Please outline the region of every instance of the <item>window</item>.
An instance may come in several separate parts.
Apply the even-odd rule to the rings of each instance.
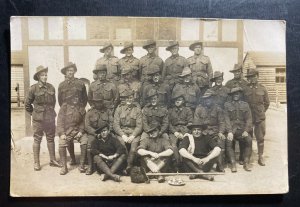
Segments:
[[[59,40],[63,39],[63,17],[48,17],[48,31],[49,39],[52,40]]]
[[[110,18],[102,17],[87,17],[87,21],[88,37],[90,39],[109,39],[110,20],[111,20]]]
[[[132,39],[132,20],[134,19],[126,18],[120,18],[118,17],[113,19],[112,24],[114,27],[114,38],[112,39],[123,41],[127,40],[128,41]]]
[[[176,19],[159,19],[159,40],[175,40],[176,38]]]
[[[276,83],[285,83],[286,81],[286,68],[278,68],[274,69],[276,70]]]
[[[204,21],[204,41],[218,41],[218,21]]]
[[[200,22],[199,20],[191,19],[182,19],[181,22],[181,40],[189,40],[187,41],[194,40],[199,40],[200,34],[199,32],[200,28]]]
[[[154,39],[154,19],[138,18],[136,20],[136,39],[141,40]]]
[[[67,27],[68,31],[68,39],[73,40],[77,40],[86,39],[86,22],[85,17],[68,17]]]
[[[43,17],[28,17],[28,23],[29,39],[32,40],[43,40],[44,38],[44,21]]]
[[[222,20],[222,41],[237,41],[237,21],[235,20]]]

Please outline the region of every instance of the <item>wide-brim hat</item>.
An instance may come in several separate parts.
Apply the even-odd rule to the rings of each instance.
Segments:
[[[172,47],[176,46],[180,46],[179,45],[178,41],[169,41],[169,43],[167,44],[169,44],[166,48],[167,51],[170,51]]]
[[[237,92],[243,92],[243,89],[240,87],[236,87],[232,88],[228,94],[232,95]]]
[[[233,69],[228,71],[232,73],[236,71],[242,70],[243,65],[241,64],[235,64]]]
[[[33,75],[33,79],[37,81],[39,80],[39,79],[38,75],[42,72],[48,72],[48,67],[45,67],[40,65],[40,67],[39,65],[36,69],[36,73]]]
[[[122,54],[125,54],[126,49],[129,48],[133,48],[134,46],[132,42],[125,42],[123,49],[120,50],[121,55]]]
[[[203,42],[197,41],[193,43],[189,46],[190,51],[191,50],[194,51],[194,49],[197,45],[201,45],[199,46],[203,47]]]
[[[220,77],[223,77],[224,73],[223,75],[223,72],[217,71],[215,71],[212,78],[209,80],[213,82],[216,81],[214,80]]]
[[[209,98],[215,96],[216,94],[213,90],[209,89],[207,89],[202,97],[203,98]]]
[[[182,77],[184,77],[188,75],[192,74],[192,72],[190,68],[189,67],[185,67],[182,72],[182,73],[177,76]]]
[[[147,94],[147,97],[145,98],[149,99],[154,96],[159,94],[157,92],[155,89],[150,89]]]
[[[207,126],[207,124],[202,121],[196,120],[195,119],[192,123],[187,125],[187,128],[191,130],[194,128],[198,128],[205,129]]]
[[[107,73],[107,66],[104,64],[99,64],[97,65],[96,65],[95,69],[93,71],[94,74],[96,74],[100,71],[106,71]]]
[[[160,73],[161,71],[160,67],[156,64],[151,64],[149,67],[148,72],[147,70],[147,75],[150,75],[148,76],[153,75],[157,73]]]
[[[157,125],[155,126],[154,126],[144,132],[149,133],[150,133],[156,130],[159,130],[159,126]]]
[[[61,69],[61,73],[65,75],[66,75],[66,70],[69,68],[74,68],[75,72],[77,72],[77,68],[75,63],[69,62],[68,62],[65,67]]]
[[[249,69],[246,75],[245,76],[245,77],[249,77],[254,76],[259,74],[259,72],[255,69]]]
[[[119,96],[122,97],[127,97],[133,94],[133,92],[130,88],[125,85],[119,85],[118,89],[119,91]]]
[[[108,123],[104,122],[104,123],[100,125],[100,127],[95,130],[95,134],[100,134],[105,127],[107,127],[109,130],[109,126]]]
[[[99,50],[101,53],[104,53],[105,51],[108,47],[112,47],[113,49],[113,45],[109,42],[107,43],[105,43],[103,47]]]
[[[185,99],[184,97],[184,93],[180,91],[173,91],[171,98],[172,100],[176,100],[177,98],[181,97]]]
[[[152,40],[147,40],[145,44],[143,45],[143,49],[147,49],[149,46],[156,45],[156,41]]]

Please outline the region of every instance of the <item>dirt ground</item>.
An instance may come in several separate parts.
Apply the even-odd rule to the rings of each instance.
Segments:
[[[16,111],[12,112],[12,129],[16,146],[15,150],[12,152],[11,165],[11,180],[10,191],[12,196],[79,196],[92,196],[143,195],[204,195],[211,194],[215,195],[228,194],[257,194],[284,193],[288,191],[287,156],[287,116],[285,111],[270,109],[267,113],[267,132],[265,144],[265,154],[266,166],[262,167],[257,164],[257,152],[256,141],[253,139],[252,168],[252,172],[245,172],[240,164],[237,173],[231,173],[229,168],[226,168],[226,174],[215,176],[215,181],[211,182],[199,179],[195,180],[189,180],[187,176],[177,176],[183,179],[186,185],[181,187],[171,186],[166,182],[161,184],[152,179],[150,184],[134,184],[130,182],[130,178],[125,176],[121,177],[122,183],[116,183],[110,180],[103,182],[101,181],[98,173],[88,176],[84,174],[80,174],[76,167],[69,167],[70,170],[68,174],[64,176],[59,175],[60,168],[54,168],[49,166],[49,158],[45,139],[43,139],[41,150],[41,159],[42,171],[33,171],[32,137],[24,137],[24,112],[20,111]],[[78,162],[80,151],[79,144],[74,145]],[[57,159],[58,157],[58,146],[56,146]],[[170,176],[165,178],[168,179],[173,178]],[[56,137],[56,144],[58,142]]]

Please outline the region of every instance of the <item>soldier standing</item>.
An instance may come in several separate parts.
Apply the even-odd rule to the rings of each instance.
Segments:
[[[197,84],[195,84],[192,80],[192,73],[190,68],[189,67],[185,67],[181,74],[178,76],[183,79],[181,82],[181,83],[176,84],[174,88],[173,89],[173,93],[183,93],[184,95],[185,101],[185,105],[188,107],[194,112],[197,106],[199,101],[198,102],[201,92]]]
[[[90,101],[92,107],[87,113],[85,119],[85,131],[88,137],[87,152],[88,164],[88,168],[86,172],[86,175],[91,175],[93,172],[93,161],[91,151],[91,144],[96,137],[97,136],[96,131],[98,129],[102,126],[104,125],[108,125],[110,131],[111,130],[113,129],[113,114],[111,110],[106,108],[104,103],[103,102],[103,98],[101,94],[97,94],[97,96],[94,96]]]
[[[126,172],[129,173],[133,165],[135,158],[136,150],[138,146],[143,128],[142,123],[142,111],[139,104],[135,103],[133,93],[129,88],[125,88],[120,94],[120,97],[124,98],[125,102],[120,104],[117,108],[114,115],[114,125],[113,123],[114,130],[117,135],[117,137],[126,148],[129,149]]]
[[[230,89],[234,88],[235,87],[241,87],[244,91],[248,84],[248,82],[247,81],[243,79],[242,74],[242,64],[235,64],[233,70],[228,71],[234,74],[234,78],[226,82],[225,86]]]
[[[232,97],[232,101],[226,102],[224,108],[224,112],[226,127],[228,134],[226,141],[226,149],[227,155],[230,160],[231,164],[231,172],[237,172],[236,166],[235,153],[233,147],[233,140],[238,140],[240,148],[243,148],[243,166],[246,171],[251,171],[249,164],[252,151],[252,137],[249,135],[252,131],[252,117],[250,109],[248,103],[240,100],[241,98],[243,89],[240,87],[236,87],[230,90],[230,94]]]
[[[185,103],[184,92],[180,91],[173,91],[172,96],[172,100],[174,104],[174,106],[173,107],[169,109],[169,132],[170,132],[169,136],[171,144],[173,148],[174,155],[176,162],[175,167],[177,172],[181,167],[181,162],[178,150],[178,146],[186,133],[189,133],[189,128],[188,130],[187,125],[192,123],[193,119],[193,114],[192,110],[188,107],[185,106]]]
[[[256,69],[249,69],[249,70],[246,76],[249,82],[249,83],[246,88],[244,93],[246,102],[249,104],[252,114],[254,129],[254,133],[257,141],[258,155],[258,164],[262,166],[265,166],[265,162],[263,157],[264,147],[264,139],[266,127],[265,122],[266,117],[265,113],[267,110],[270,104],[267,90],[262,84],[258,83],[258,79],[259,73]]]
[[[173,89],[174,85],[178,83],[179,83],[179,76],[182,72],[185,67],[188,66],[187,61],[186,59],[178,54],[179,48],[179,43],[176,41],[170,41],[168,47],[166,47],[166,50],[171,52],[171,56],[166,59],[164,66],[163,73],[162,72],[163,79],[168,85],[169,83],[170,88]]]
[[[143,86],[144,87],[148,82],[148,73],[149,67],[153,65],[157,65],[159,67],[160,71],[160,73],[162,73],[163,67],[163,61],[160,57],[156,55],[156,42],[153,40],[149,40],[143,45],[143,49],[147,50],[148,54],[144,56],[140,59],[140,69],[141,79]]]
[[[107,79],[110,80],[117,85],[119,80],[120,80],[120,67],[118,62],[119,60],[118,58],[112,55],[113,53],[113,46],[110,42],[104,44],[104,45],[100,50],[101,53],[104,53],[104,56],[100,58],[96,61],[95,68],[96,69],[98,65],[106,65],[107,69]]]
[[[78,105],[81,107],[85,108],[87,104],[87,91],[84,83],[78,79],[74,77],[75,73],[77,72],[77,68],[75,64],[71,62],[69,62],[65,67],[61,69],[61,73],[65,76],[65,80],[59,84],[58,91],[58,101],[60,106],[61,106],[67,101],[65,97],[70,97],[77,93],[78,96]],[[74,150],[74,143],[72,142],[68,142],[68,144],[67,148],[69,152],[71,159],[70,165],[76,165],[76,162]]]
[[[142,133],[141,140],[150,136],[145,132],[147,131],[151,128],[155,126],[160,126],[160,130],[158,136],[161,137],[161,136],[166,138],[169,139],[168,134],[167,136],[167,131],[169,123],[168,116],[168,112],[167,107],[159,103],[158,98],[158,94],[156,90],[155,89],[151,89],[147,94],[147,103],[143,109],[142,112],[143,130],[145,131]]]
[[[210,81],[215,83],[213,87],[210,89],[214,91],[216,95],[215,98],[215,103],[221,107],[223,110],[225,102],[228,100],[228,94],[230,91],[231,90],[222,85],[224,79],[223,78],[223,73],[219,71],[215,71],[213,77]]]
[[[211,84],[210,80],[213,76],[213,72],[211,62],[209,57],[202,54],[203,48],[203,43],[198,41],[189,46],[190,50],[194,51],[194,55],[190,57],[187,59],[189,67],[191,68],[194,82],[198,85],[200,89],[202,94],[210,87],[211,87],[212,83]]]
[[[33,136],[34,140],[33,144],[34,166],[34,170],[37,171],[41,170],[40,163],[40,145],[44,133],[46,134],[47,144],[48,149],[50,157],[50,166],[62,167],[56,160],[55,155],[55,144],[54,140],[55,134],[55,120],[56,114],[54,109],[56,101],[55,94],[55,88],[49,83],[47,83],[47,79],[48,67],[39,66],[36,68],[36,72],[33,77],[34,80],[38,81],[36,84],[32,85],[26,98],[25,103],[25,109],[32,117]]]
[[[107,79],[107,66],[102,64],[101,65],[97,65],[95,69],[93,71],[94,74],[97,74],[98,79],[92,83],[91,83],[88,94],[88,98],[90,106],[92,106],[94,97],[102,96],[104,104],[106,108],[111,109],[109,110],[114,111],[115,108],[119,99],[119,94],[116,85],[111,81]]]
[[[164,105],[167,107],[169,106],[170,99],[171,95],[171,90],[169,85],[165,83],[161,80],[161,75],[159,67],[157,65],[153,65],[149,67],[147,75],[148,75],[149,79],[149,81],[147,85],[143,87],[141,103],[142,106],[145,106],[148,92],[153,89],[157,91],[158,94],[159,104]]]
[[[125,56],[119,60],[119,62],[121,73],[122,74],[123,69],[126,67],[131,69],[132,71],[131,70],[132,75],[135,80],[140,80],[139,67],[139,60],[135,57],[132,55],[134,51],[133,47],[134,47],[132,42],[125,42],[123,49],[121,49],[120,53],[123,54],[125,54]]]
[[[78,94],[70,94],[70,96],[66,97],[66,101],[61,107],[59,111],[57,122],[57,131],[59,138],[59,152],[61,161],[63,166],[60,172],[61,175],[65,175],[68,171],[67,167],[66,154],[66,149],[68,145],[69,147],[69,142],[74,142],[72,141],[76,139],[80,144],[81,151],[79,171],[83,173],[86,170],[84,164],[87,152],[87,136],[84,136],[84,128],[85,108],[79,104],[79,99]]]
[[[221,151],[219,157],[218,155],[217,167],[217,171],[222,172],[224,172],[224,166],[223,164],[225,156],[225,141],[226,137],[224,136],[225,128],[225,124],[224,115],[222,110],[219,106],[215,104],[214,100],[215,94],[211,89],[209,89],[204,93],[203,98],[203,105],[198,105],[195,112],[194,117],[196,121],[204,122],[208,126],[207,131],[208,135],[213,139],[214,139],[218,140]]]

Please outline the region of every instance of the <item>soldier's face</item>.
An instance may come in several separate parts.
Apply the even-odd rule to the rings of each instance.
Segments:
[[[198,128],[193,128],[192,133],[193,136],[196,137],[200,137],[202,132],[202,130],[201,129],[197,127]]]
[[[179,46],[175,45],[177,46],[173,46],[170,50],[170,51],[172,54],[173,55],[177,55],[179,50]]]
[[[183,97],[178,97],[180,98],[177,98],[175,102],[175,106],[179,107],[183,105],[184,101]]]
[[[257,75],[255,75],[253,76],[247,77],[248,82],[253,83],[251,84],[256,84],[258,82],[258,78]]]
[[[99,80],[105,80],[106,78],[107,72],[105,71],[100,71],[99,70],[98,75]]]
[[[112,52],[113,48],[111,47],[109,47],[105,49],[104,54],[106,56],[110,56]]]
[[[132,76],[131,73],[126,73],[128,74],[123,74],[122,76],[125,81],[129,81],[130,80]]]
[[[148,47],[147,50],[149,54],[153,54],[155,52],[156,48],[156,46],[154,45],[152,45]]]
[[[109,133],[109,131],[107,127],[103,128],[103,129],[100,134],[103,139],[107,138],[107,137]]]
[[[77,105],[79,101],[79,98],[78,97],[74,97],[72,100],[72,104],[75,105]]]
[[[184,78],[184,82],[186,83],[190,83],[192,79],[192,76],[190,75],[186,75]]]
[[[160,79],[160,75],[161,74],[157,73],[153,75],[152,78],[153,82],[157,83],[157,81],[158,83]]]
[[[125,51],[125,55],[127,56],[131,56],[133,53],[133,48],[129,47],[131,48],[127,48]]]
[[[204,104],[209,107],[213,104],[213,101],[211,97],[206,98],[204,100]]]
[[[158,96],[156,95],[154,96],[152,96],[150,100],[152,106],[153,104],[153,106],[157,105],[158,100]]]
[[[127,105],[131,105],[133,103],[134,99],[133,95],[129,95],[131,96],[126,97],[126,103]]]
[[[194,54],[196,55],[200,55],[202,50],[202,47],[199,45],[198,45],[194,47]]]
[[[233,95],[233,100],[235,101],[239,101],[241,96],[241,93],[239,92],[235,92]]]
[[[158,136],[159,131],[157,130],[155,130],[149,133],[150,138],[157,138]]]
[[[75,73],[75,69],[73,68],[68,68],[66,71],[66,78],[73,78]]]
[[[221,86],[223,81],[223,77],[219,77],[215,79],[215,83],[217,86]]]
[[[39,75],[39,79],[42,83],[46,83],[47,81],[47,72],[41,72]]]
[[[233,72],[234,76],[234,79],[237,79],[241,78],[241,74],[242,74],[240,70],[236,71]]]

